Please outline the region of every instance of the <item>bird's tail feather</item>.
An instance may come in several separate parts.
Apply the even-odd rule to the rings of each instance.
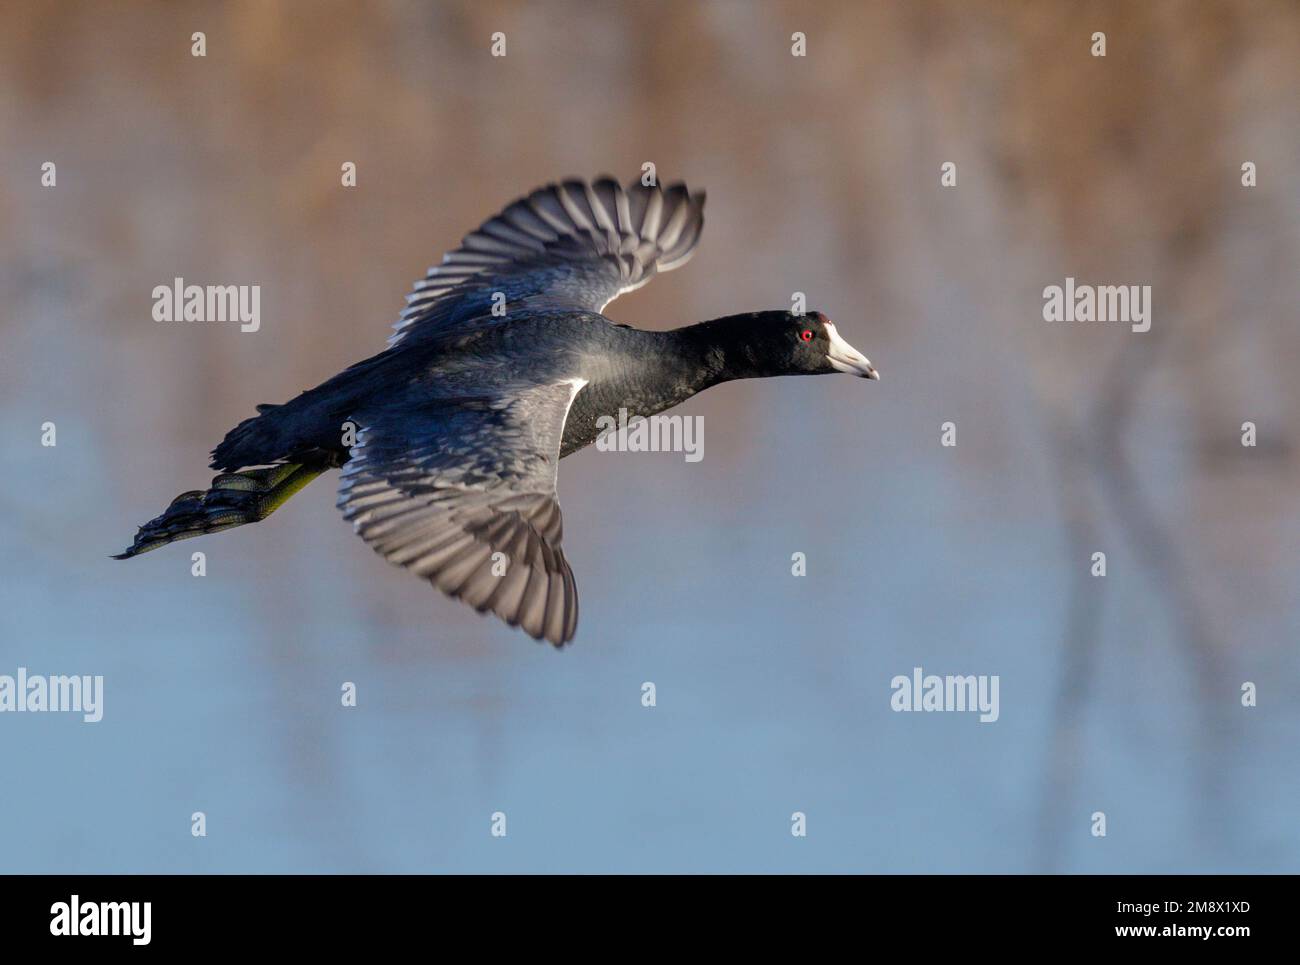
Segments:
[[[162,514],[140,527],[131,546],[113,559],[126,559],[179,540],[215,532],[264,519],[322,472],[324,468],[293,464],[281,464],[266,468],[221,474],[215,477],[209,490],[186,492],[175,498]]]

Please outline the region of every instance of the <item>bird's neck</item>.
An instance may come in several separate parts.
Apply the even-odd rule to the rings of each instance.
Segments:
[[[761,357],[756,353],[752,336],[756,325],[765,313],[746,313],[718,318],[677,329],[666,334],[673,336],[680,356],[691,361],[700,373],[700,384],[692,394],[718,383],[740,379],[765,377],[770,374]]]
[[[744,349],[753,320],[753,315],[720,318],[668,331],[656,331],[616,327],[618,347],[612,358],[602,357],[592,365],[589,385],[575,398],[566,422],[561,451],[563,457],[596,441],[601,417],[648,417],[678,405],[719,382],[762,375]]]
[[[726,381],[770,375],[752,349],[752,336],[756,316],[751,314],[722,317],[668,331],[623,329],[625,341],[613,369],[588,393],[591,404],[624,405],[634,414],[650,415],[679,404],[710,387]]]

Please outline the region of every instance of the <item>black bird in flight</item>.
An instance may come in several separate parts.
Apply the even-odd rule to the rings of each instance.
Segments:
[[[579,618],[575,579],[561,549],[562,523],[556,492],[557,460],[596,441],[600,416],[649,416],[672,407],[711,386],[735,379],[844,372],[873,380],[880,377],[867,358],[847,343],[824,314],[775,310],[727,316],[670,331],[645,331],[614,323],[600,313],[611,300],[688,261],[701,235],[705,195],[677,183],[667,188],[602,179],[551,184],[516,201],[471,233],[415,286],[386,349],[281,405],[257,405],[258,415],[237,425],[212,452],[212,488],[179,495],[161,515],[142,526],[121,560],[179,540],[262,520],[318,475],[342,467],[338,506],[360,536],[386,559],[433,583],[440,590],[558,647],[573,638]]]

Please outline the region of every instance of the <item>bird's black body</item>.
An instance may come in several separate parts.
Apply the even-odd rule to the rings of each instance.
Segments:
[[[491,318],[474,320],[467,333],[429,346],[395,347],[354,366],[283,405],[266,407],[265,413],[241,425],[214,453],[213,468],[226,470],[281,461],[316,462],[338,467],[347,462],[350,452],[342,443],[344,425],[376,403],[405,399],[413,403],[433,393],[474,392],[477,386],[582,379],[587,381],[571,405],[561,441],[560,456],[568,456],[597,440],[597,419],[625,410],[630,418],[660,413],[723,381],[779,374],[820,374],[822,369],[776,371],[787,361],[780,357],[765,367],[760,351],[767,328],[783,336],[788,328],[806,326],[812,317],[780,312],[743,313],[669,331],[649,331],[616,324],[593,312],[531,312],[506,322]]]
[[[733,379],[843,371],[875,379],[871,363],[844,342],[826,316],[775,311],[730,316],[669,331],[645,331],[613,323],[599,312],[608,300],[687,260],[702,227],[703,195],[604,181],[552,185],[510,206],[478,230],[417,285],[388,348],[283,404],[258,406],[259,415],[241,423],[214,449],[212,467],[222,471],[209,491],[185,493],[138,534],[126,557],[184,538],[262,519],[322,471],[343,467],[339,504],[362,536],[387,558],[429,579],[445,592],[558,645],[571,638],[577,624],[576,584],[560,549],[561,522],[554,491],[557,461],[597,440],[601,417],[650,416],[677,405],[706,388]]]

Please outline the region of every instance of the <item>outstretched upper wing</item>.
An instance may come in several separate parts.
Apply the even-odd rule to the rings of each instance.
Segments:
[[[362,427],[342,473],[338,504],[358,534],[389,561],[433,582],[440,590],[484,612],[490,610],[510,624],[558,646],[573,638],[579,614],[575,580],[562,552],[562,519],[556,496],[556,474],[564,423],[573,398],[586,382],[577,380],[511,389],[490,396],[431,399],[416,406],[383,406],[358,412],[354,418]]]
[[[508,307],[534,304],[599,312],[611,300],[646,283],[657,271],[673,269],[691,257],[703,225],[704,192],[693,195],[680,182],[665,189],[633,182],[625,188],[606,176],[589,183],[573,179],[541,188],[518,200],[464,238],[461,245],[417,282],[389,340],[390,346],[415,341],[450,324],[490,313],[495,292],[504,295]]]

